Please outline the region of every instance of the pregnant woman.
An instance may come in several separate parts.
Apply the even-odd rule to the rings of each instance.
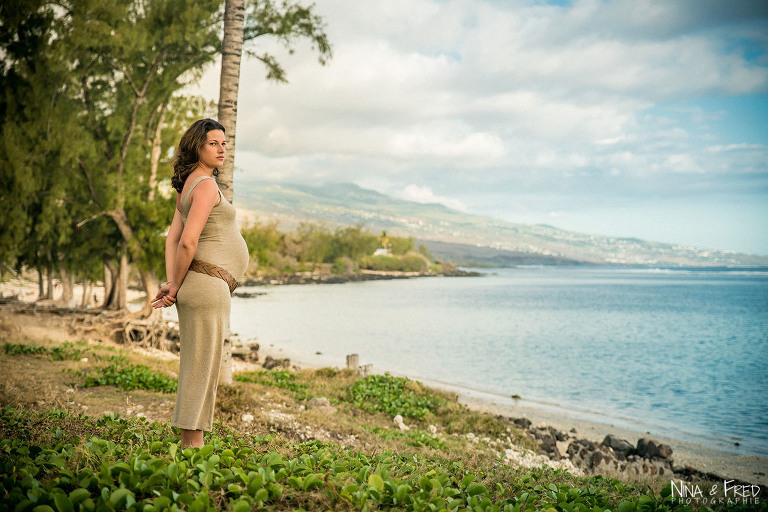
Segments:
[[[181,429],[181,446],[203,446],[203,431],[211,431],[224,340],[229,331],[231,294],[248,266],[248,249],[237,227],[235,208],[223,197],[214,179],[223,163],[226,152],[225,130],[221,124],[211,119],[202,119],[192,124],[182,137],[174,157],[172,186],[178,192],[173,220],[166,239],[166,270],[169,281],[163,285],[153,301],[154,308],[166,307],[177,304],[180,338],[180,362],[178,390],[172,425]]]

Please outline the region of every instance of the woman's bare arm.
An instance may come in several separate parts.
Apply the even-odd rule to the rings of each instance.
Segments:
[[[154,308],[162,307],[170,305],[175,302],[176,295],[184,280],[196,251],[200,235],[213,208],[220,200],[218,188],[214,180],[202,180],[193,190],[190,196],[191,204],[186,223],[182,223],[179,212],[175,212],[173,221],[166,242],[166,269],[170,281],[161,288],[153,302]]]

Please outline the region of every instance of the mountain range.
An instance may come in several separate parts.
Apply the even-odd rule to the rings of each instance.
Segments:
[[[523,264],[572,264],[622,265],[651,267],[768,267],[768,257],[643,240],[572,232],[547,225],[520,224],[458,211],[439,204],[423,204],[395,198],[348,183],[333,183],[317,186],[244,180],[236,182],[236,204],[240,215],[251,222],[275,220],[283,231],[290,230],[302,222],[320,223],[332,227],[362,224],[374,234],[384,230],[393,235],[414,237],[418,243],[424,243],[436,257],[464,264],[518,265]]]

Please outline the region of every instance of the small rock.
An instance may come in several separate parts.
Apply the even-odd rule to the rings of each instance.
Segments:
[[[622,439],[610,434],[605,437],[601,445],[612,448],[617,455],[622,458],[626,458],[626,456],[634,451],[634,448],[631,443],[623,439]]]
[[[655,440],[648,438],[642,438],[638,440],[636,451],[639,456],[649,459],[660,458],[669,459],[673,452],[672,448],[668,445],[662,444]]]
[[[315,398],[311,398],[306,405],[307,410],[316,410],[324,413],[331,414],[336,412],[336,408],[331,404],[328,398],[324,397],[319,397]]]
[[[540,427],[533,431],[534,436],[539,442],[541,451],[545,453],[550,454],[559,459],[562,456],[557,447],[557,438],[552,432],[550,428]]]
[[[531,421],[526,418],[515,418],[511,420],[514,424],[520,428],[524,429],[528,429],[531,425]]]
[[[254,420],[254,416],[251,414],[250,414],[247,413],[242,415],[241,420],[244,422],[250,423],[251,422]]]
[[[266,369],[270,370],[278,367],[287,368],[290,366],[290,358],[284,358],[278,359],[270,357],[272,356],[267,356],[262,366]]]
[[[397,425],[400,430],[403,431],[409,430],[409,428],[411,428],[404,424],[403,418],[402,416],[398,414],[393,418],[393,422]]]
[[[330,407],[331,405],[330,401],[325,397],[316,397],[318,398],[313,398],[307,402],[306,406],[309,409],[320,407]]]
[[[88,358],[86,357],[84,357],[80,359],[81,364],[82,363],[86,363],[88,362]]]

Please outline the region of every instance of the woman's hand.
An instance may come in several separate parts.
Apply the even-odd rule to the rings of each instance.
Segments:
[[[176,297],[179,287],[174,281],[169,281],[161,287],[156,296],[151,302],[152,307],[156,309],[167,307],[171,306],[176,303]]]

